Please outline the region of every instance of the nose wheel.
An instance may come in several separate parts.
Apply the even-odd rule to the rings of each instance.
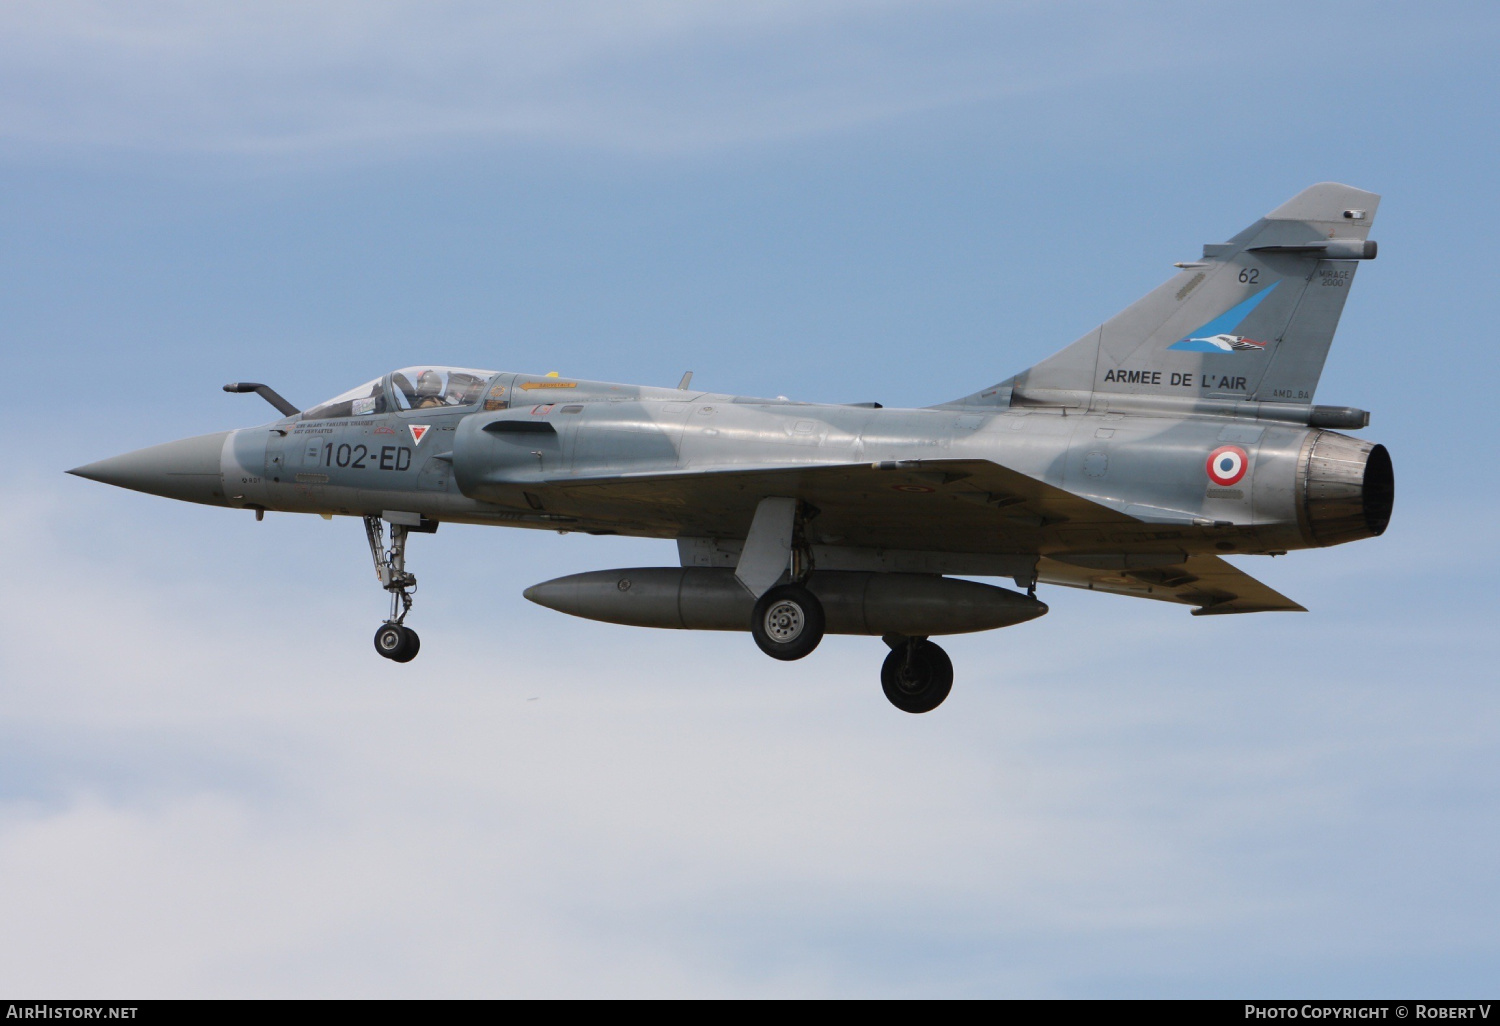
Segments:
[[[398,623],[385,623],[375,632],[374,645],[378,654],[395,662],[404,663],[409,661],[417,655],[420,648],[420,639],[415,631]]]
[[[391,596],[390,615],[374,634],[374,647],[379,655],[396,662],[407,663],[419,653],[420,641],[416,632],[402,623],[413,605],[412,593],[417,585],[415,576],[405,570],[405,548],[409,528],[398,524],[390,525],[390,544],[386,546],[384,521],[380,517],[366,516],[364,522],[377,576],[382,586]]]

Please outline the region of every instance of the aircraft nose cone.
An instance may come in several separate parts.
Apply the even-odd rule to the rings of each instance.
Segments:
[[[142,449],[72,469],[67,473],[99,482],[175,499],[211,504],[224,504],[221,476],[221,453],[229,431],[183,439]]]

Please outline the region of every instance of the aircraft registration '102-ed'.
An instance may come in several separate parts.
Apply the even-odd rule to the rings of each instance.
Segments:
[[[1197,615],[1303,609],[1221,558],[1333,545],[1382,534],[1391,516],[1395,481],[1387,449],[1340,432],[1368,426],[1366,411],[1311,402],[1358,264],[1377,255],[1368,235],[1380,197],[1348,186],[1323,182],[1297,195],[1225,243],[1208,245],[1169,281],[1054,356],[998,384],[928,409],[816,404],[696,391],[688,373],[677,388],[615,384],[543,375],[422,365],[394,372],[302,411],[265,385],[239,382],[225,389],[262,394],[283,416],[270,424],[183,439],[78,467],[73,475],[164,496],[225,507],[361,517],[391,612],[373,639],[379,655],[403,663],[418,654],[418,637],[406,623],[416,578],[406,568],[406,540],[450,522],[675,539],[680,565],[575,573],[525,590],[532,602],[581,617],[637,626],[749,632],[763,652],[783,661],[805,657],[827,633],[880,636],[890,649],[880,675],[893,705],[913,714],[937,708],[952,688],[953,664],[931,637],[1015,625],[1046,613],[1037,584],[1062,585],[1185,604]],[[1015,590],[949,576],[1009,578]]]

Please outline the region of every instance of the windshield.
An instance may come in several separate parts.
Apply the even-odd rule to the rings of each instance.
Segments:
[[[356,387],[304,412],[302,419],[314,419],[372,415],[386,412],[387,404],[382,378]]]
[[[398,410],[413,410],[449,408],[469,405],[477,402],[487,382],[496,373],[491,371],[444,367],[410,367],[395,372],[391,375],[392,391]]]

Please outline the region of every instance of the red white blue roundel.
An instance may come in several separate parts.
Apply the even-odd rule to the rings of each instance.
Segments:
[[[1244,476],[1248,468],[1248,455],[1242,448],[1235,446],[1222,446],[1214,451],[1207,460],[1206,469],[1210,479],[1215,485],[1228,486],[1238,483]]]

